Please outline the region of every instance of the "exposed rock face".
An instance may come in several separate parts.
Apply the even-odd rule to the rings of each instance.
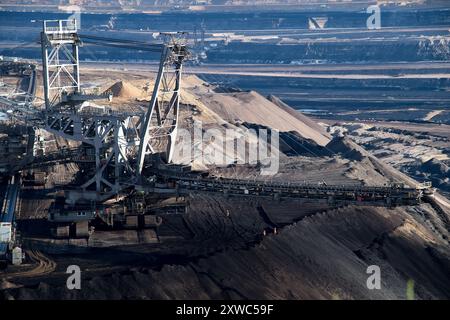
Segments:
[[[448,175],[450,172],[450,170],[448,166],[440,161],[436,159],[430,159],[430,160],[422,164],[421,169],[426,172],[433,174]]]
[[[366,150],[351,140],[346,137],[341,138],[334,138],[326,147],[345,158],[356,161],[356,163],[365,163],[369,165],[365,168],[372,168],[373,171],[385,177],[388,182],[400,182],[414,188],[418,183],[418,182],[389,165],[384,163],[371,154]],[[371,179],[367,176],[367,184],[371,185],[375,185]]]

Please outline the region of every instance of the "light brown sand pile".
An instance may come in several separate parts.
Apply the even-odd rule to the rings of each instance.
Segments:
[[[111,92],[112,93],[114,97],[125,98],[137,98],[141,96],[142,96],[142,91],[131,84],[125,81],[118,81],[106,90],[105,93]]]
[[[306,123],[296,116],[291,115],[294,111],[289,112],[287,107],[281,107],[270,101],[256,92],[252,91],[250,92],[244,92],[221,94],[217,93],[206,95],[205,103],[207,107],[216,113],[224,120],[232,123],[236,121],[242,121],[250,123],[259,124],[283,131],[297,131],[302,137],[314,140],[318,144],[324,146],[331,140],[324,134]]]

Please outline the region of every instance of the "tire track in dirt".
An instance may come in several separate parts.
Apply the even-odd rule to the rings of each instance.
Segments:
[[[27,250],[26,253],[36,265],[33,269],[26,271],[18,272],[9,274],[5,276],[5,279],[24,278],[28,278],[42,276],[49,274],[55,271],[56,267],[56,262],[55,262],[46,256],[41,252],[37,250]]]

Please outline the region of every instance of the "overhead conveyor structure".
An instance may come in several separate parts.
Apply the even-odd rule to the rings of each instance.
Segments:
[[[163,42],[155,44],[129,40],[113,39],[87,35],[80,36],[77,32],[76,20],[55,20],[53,21],[44,21],[41,35],[44,81],[45,105],[45,129],[64,138],[81,142],[92,147],[95,158],[95,174],[80,187],[85,191],[96,191],[99,199],[108,197],[120,191],[123,187],[140,181],[145,159],[148,154],[156,153],[156,143],[165,140],[165,151],[167,162],[171,161],[177,132],[182,65],[188,54],[183,33],[162,33]],[[79,62],[78,51],[83,42],[98,45],[140,50],[160,53],[160,64],[149,106],[144,113],[115,112],[109,108],[96,105],[90,101],[98,99],[104,99],[105,95],[96,96],[83,94],[80,89]]]
[[[277,183],[263,183],[238,180],[211,178],[192,178],[185,174],[177,176],[151,167],[150,162],[146,162],[151,154],[162,154],[167,163],[171,163],[177,132],[180,101],[181,79],[183,63],[189,56],[185,33],[161,33],[161,42],[153,43],[124,39],[113,39],[99,36],[78,34],[76,20],[44,20],[41,36],[44,82],[45,108],[33,109],[30,104],[25,107],[28,113],[16,106],[17,116],[26,115],[24,119],[33,125],[44,129],[61,137],[82,143],[84,150],[89,149],[89,153],[79,154],[76,150],[70,149],[62,150],[46,155],[30,164],[29,168],[45,165],[54,161],[77,161],[89,168],[88,173],[76,191],[76,198],[97,202],[101,202],[127,190],[138,188],[157,193],[164,192],[165,187],[159,189],[151,184],[145,175],[153,175],[160,181],[171,181],[180,192],[187,193],[196,191],[221,192],[225,194],[323,199],[369,204],[382,203],[386,205],[406,205],[420,201],[424,190],[396,186],[380,187],[348,187],[324,185],[281,185]],[[79,50],[83,43],[160,53],[159,67],[149,105],[141,112],[120,112],[105,106],[97,105],[94,100],[107,98],[107,94],[95,95],[82,92],[81,87],[79,57]]]

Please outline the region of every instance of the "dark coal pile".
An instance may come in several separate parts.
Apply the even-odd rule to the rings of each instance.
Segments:
[[[281,203],[283,210],[278,210],[270,203],[259,203],[267,213],[265,218],[249,204],[243,201],[238,204],[212,197],[202,197],[194,201],[185,220],[194,234],[196,246],[177,248],[179,258],[184,249],[184,259],[176,259],[177,255],[158,256],[162,265],[152,267],[135,265],[124,271],[88,276],[83,279],[83,288],[79,291],[68,291],[63,284],[65,279],[54,280],[50,283],[43,281],[35,285],[2,291],[3,298],[28,299],[229,299],[404,299],[406,295],[406,282],[412,278],[415,282],[415,299],[450,299],[450,258],[447,242],[438,234],[443,227],[429,205],[391,210],[384,208],[364,208],[350,207],[322,209],[317,207],[309,212],[299,209],[299,203]],[[367,266],[380,265],[382,272],[382,290],[368,290],[366,286]],[[262,229],[278,225],[277,234],[259,235]],[[151,257],[152,253],[137,252],[135,255]],[[429,221],[434,227],[434,232],[427,227],[425,221]]]

